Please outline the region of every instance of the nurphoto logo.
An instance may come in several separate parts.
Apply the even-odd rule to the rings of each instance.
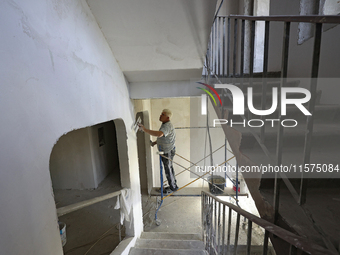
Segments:
[[[307,110],[303,104],[309,102],[311,95],[310,91],[304,88],[290,87],[282,87],[280,95],[280,116],[287,116],[287,105],[294,105],[306,116],[311,116],[311,113]],[[245,119],[241,122],[236,122],[231,119],[230,120],[224,119],[213,119],[213,126],[226,124],[230,123],[230,126],[236,125],[240,125],[252,127],[259,127],[263,126],[265,122],[271,123],[272,128],[277,123],[278,123],[285,127],[295,127],[299,123],[294,119],[264,119],[266,120],[258,119],[250,119],[246,121]],[[230,91],[233,99],[232,103],[233,111],[233,115],[245,115],[245,96],[242,90],[237,86],[230,84],[215,84],[215,89],[226,89]],[[279,101],[278,88],[274,87],[272,89],[272,106],[268,109],[256,109],[253,100],[253,87],[247,87],[247,104],[249,111],[255,115],[262,116],[266,116],[272,114],[277,110]],[[202,94],[201,98],[201,115],[207,115],[206,94]],[[302,94],[303,98],[287,98],[288,93]],[[220,97],[216,91],[212,86],[203,83],[199,83],[206,86],[214,92],[222,105]],[[204,90],[212,99],[217,106],[216,101],[211,93],[207,89],[197,88]]]

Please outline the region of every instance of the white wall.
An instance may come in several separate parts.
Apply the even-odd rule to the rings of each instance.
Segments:
[[[0,2],[0,29],[1,33],[0,48],[0,75],[1,79],[0,108],[1,123],[0,132],[1,145],[0,150],[1,174],[0,182],[1,226],[0,243],[1,253],[8,255],[26,254],[30,255],[62,254],[62,248],[59,236],[55,204],[53,195],[49,170],[49,159],[51,151],[58,138],[69,131],[114,119],[121,118],[126,127],[127,151],[128,164],[125,170],[131,177],[129,184],[133,191],[134,234],[138,236],[142,228],[142,217],[140,199],[137,158],[135,134],[130,130],[133,120],[133,111],[124,77],[109,47],[87,5],[82,0],[68,1],[19,1],[5,0]]]

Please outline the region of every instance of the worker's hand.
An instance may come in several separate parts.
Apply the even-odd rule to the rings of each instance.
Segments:
[[[151,145],[152,147],[157,144],[157,141],[153,142],[151,142]]]
[[[137,125],[139,126],[139,130],[144,132],[144,128],[146,128],[140,123]]]

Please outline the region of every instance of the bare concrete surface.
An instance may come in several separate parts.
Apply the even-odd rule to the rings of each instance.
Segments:
[[[98,203],[60,217],[59,216],[59,221],[66,223],[66,230],[67,242],[63,249],[65,255],[107,255],[111,253],[119,243],[119,237],[118,224],[120,216],[119,210],[115,210],[114,208],[117,198],[114,198]],[[55,199],[57,208],[68,205],[113,192],[121,189],[120,182],[119,171],[115,171],[108,175],[98,188],[94,190],[54,190]],[[125,238],[124,227],[122,230],[122,238]]]

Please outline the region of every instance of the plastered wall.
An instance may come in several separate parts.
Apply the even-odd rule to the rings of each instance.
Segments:
[[[0,29],[1,33],[0,48],[0,75],[1,79],[0,108],[1,123],[0,130],[0,150],[1,173],[0,183],[1,223],[0,245],[2,254],[11,255],[25,254],[30,255],[63,254],[58,228],[55,203],[53,196],[51,178],[49,170],[49,159],[53,146],[62,135],[73,130],[120,118],[122,124],[118,127],[123,131],[121,136],[116,138],[125,140],[125,154],[126,162],[123,166],[122,186],[132,188],[134,222],[128,234],[138,236],[142,229],[142,218],[139,187],[138,169],[136,143],[136,137],[130,128],[133,122],[133,107],[130,102],[127,83],[103,35],[85,1],[78,0],[72,1],[21,1],[5,0],[0,2]]]
[[[94,171],[92,162],[90,142],[89,136],[90,128],[83,128],[81,129],[72,131],[69,133],[61,137],[53,148],[50,159],[50,167],[51,177],[54,189],[85,189],[96,188],[94,177]]]

